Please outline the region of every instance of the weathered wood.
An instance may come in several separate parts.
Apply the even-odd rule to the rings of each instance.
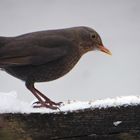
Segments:
[[[71,140],[113,140],[140,140],[140,105],[136,105],[138,106],[115,107],[103,109],[88,109],[71,112],[66,113],[60,112],[56,114],[52,113],[48,114],[41,114],[37,113],[29,114],[0,114],[0,140],[50,140],[48,139],[57,140],[59,139],[64,140],[66,139]],[[122,121],[121,123],[115,126],[113,122]]]

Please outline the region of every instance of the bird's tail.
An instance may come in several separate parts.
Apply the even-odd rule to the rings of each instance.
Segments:
[[[1,55],[1,49],[7,44],[8,44],[11,39],[10,37],[4,37],[0,36],[0,60],[1,62],[1,57],[4,55]],[[4,65],[0,63],[0,70],[3,66]]]

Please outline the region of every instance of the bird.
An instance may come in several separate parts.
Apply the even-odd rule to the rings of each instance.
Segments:
[[[38,101],[34,105],[33,107],[44,107],[55,110],[58,109],[62,102],[57,103],[53,101],[46,96],[37,89],[35,88],[34,84],[40,82],[47,82],[55,80],[63,76],[72,70],[72,69],[77,63],[84,54],[91,51],[100,51],[105,53],[111,55],[111,51],[103,46],[102,40],[100,36],[93,28],[85,26],[75,26],[77,27],[72,27],[60,29],[53,29],[33,32],[11,37],[0,36],[0,68],[9,74],[25,82],[26,88],[36,97]]]

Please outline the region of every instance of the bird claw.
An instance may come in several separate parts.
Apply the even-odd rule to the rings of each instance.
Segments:
[[[60,108],[56,106],[52,106],[45,104],[46,105],[39,104],[41,105],[34,105],[33,108],[40,108],[44,107],[54,110],[58,110],[56,109],[60,110]]]
[[[58,102],[58,103],[51,101],[45,101],[45,104],[47,104],[51,106],[55,105],[56,106],[60,106],[64,103],[62,102]],[[33,103],[33,105],[36,104],[41,104],[40,101],[37,101]]]
[[[35,102],[33,104],[33,108],[40,108],[44,107],[49,108],[53,110],[57,110],[57,108],[60,112],[60,107],[59,109],[60,105],[64,102],[60,102],[56,103],[51,101],[51,102],[44,101],[46,102],[42,103],[44,104],[40,103],[40,101]],[[58,106],[59,106],[59,107],[58,108]]]

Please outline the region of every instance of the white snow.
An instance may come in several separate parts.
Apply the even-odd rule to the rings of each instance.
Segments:
[[[121,121],[115,121],[117,122],[113,122],[114,126],[117,126],[123,122]]]
[[[68,111],[72,111],[89,108],[104,108],[111,107],[122,106],[135,105],[140,104],[140,96],[125,96],[113,98],[109,98],[101,100],[85,101],[74,101],[76,100],[69,101],[71,100],[66,101],[61,105],[60,110],[54,110],[43,108],[33,108],[32,105],[24,101],[19,100],[17,97],[17,93],[14,91],[7,93],[0,93],[0,113],[52,113],[52,112],[56,113],[60,111],[67,113]]]

